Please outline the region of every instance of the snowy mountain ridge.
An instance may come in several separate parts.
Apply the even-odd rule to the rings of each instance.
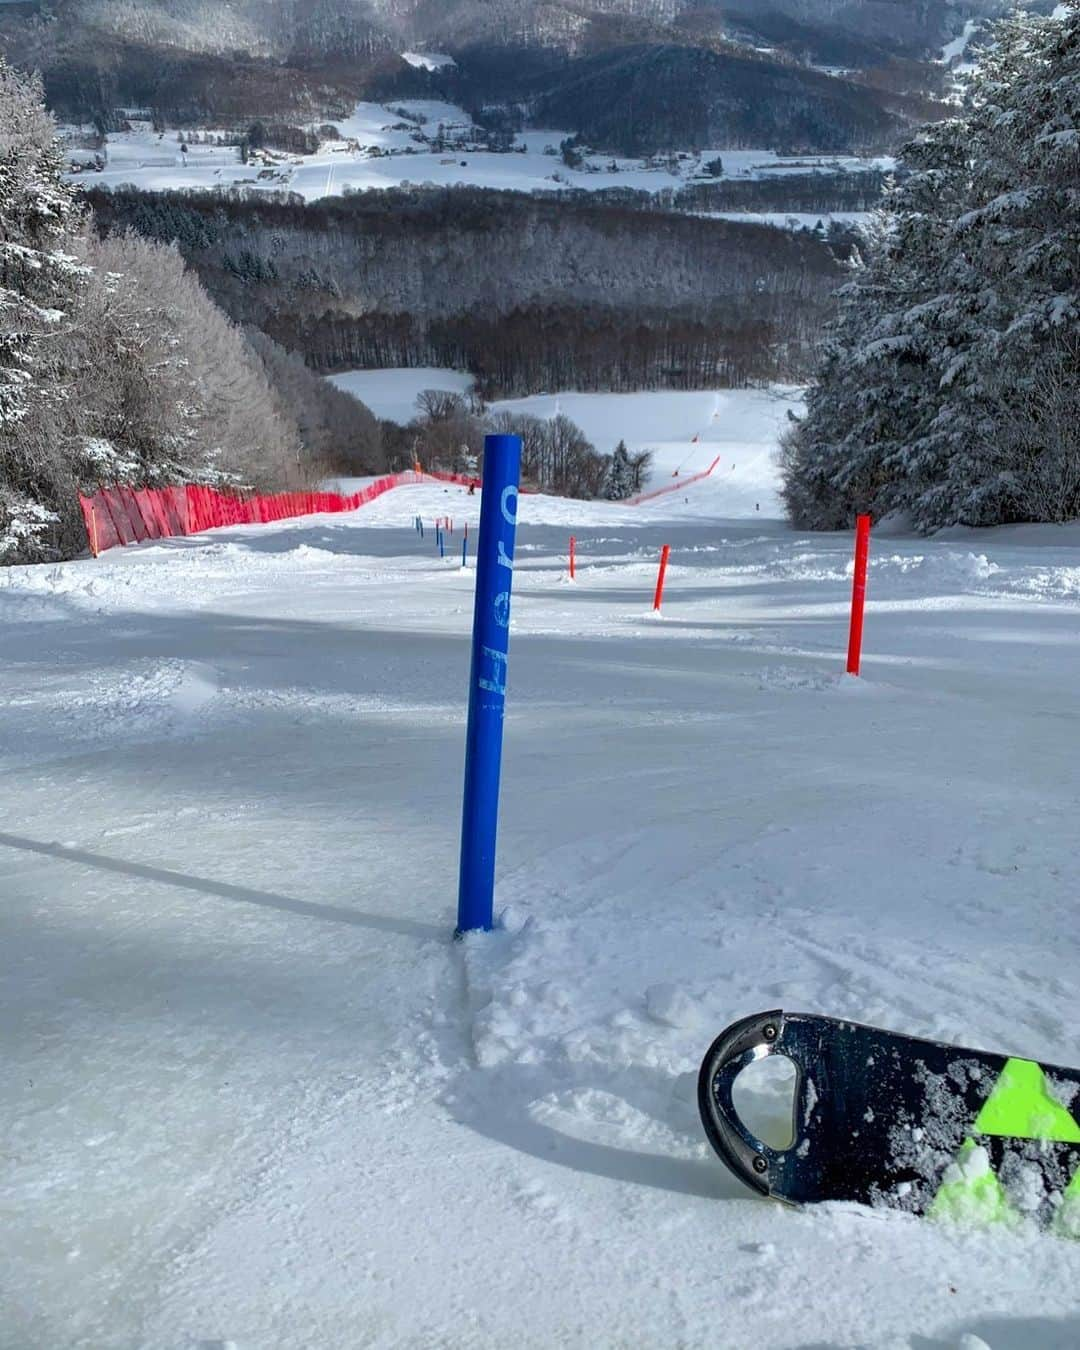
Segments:
[[[443,41],[458,44],[487,39],[519,43],[558,44],[586,34],[594,23],[626,22],[663,27],[689,20],[721,30],[752,24],[765,8],[754,0],[602,0],[314,0],[300,5],[291,0],[237,0],[215,4],[202,0],[69,0],[43,12],[63,14],[105,34],[199,51],[243,50],[284,55],[299,35],[326,40],[346,32],[365,33],[373,40]],[[929,46],[957,26],[957,18],[996,16],[1007,8],[1006,0],[929,0],[923,5],[897,6],[874,0],[772,0],[767,12],[799,25],[820,25],[868,37],[886,37],[894,43],[921,40]]]
[[[42,70],[50,104],[69,120],[110,120],[121,107],[153,108],[177,123],[205,125],[208,118],[264,116],[270,108],[296,120],[312,120],[359,97],[445,97],[478,108],[487,104],[527,104],[566,83],[575,61],[628,54],[635,48],[664,48],[668,65],[679,48],[702,57],[750,59],[767,79],[776,68],[795,68],[802,100],[822,97],[812,80],[816,72],[876,72],[860,95],[892,111],[901,95],[940,93],[932,62],[966,22],[1001,13],[1005,0],[928,0],[916,6],[885,4],[880,0],[776,0],[766,8],[751,0],[479,0],[261,0],[56,0],[38,6],[32,2],[0,9],[0,47],[17,67]],[[700,82],[715,78],[682,61],[674,78],[676,103],[693,106]],[[765,101],[786,97],[783,90],[769,89]],[[837,109],[832,120],[843,121],[853,113]],[[725,66],[723,79],[738,79],[738,73]],[[445,76],[456,70],[457,84],[447,85]]]

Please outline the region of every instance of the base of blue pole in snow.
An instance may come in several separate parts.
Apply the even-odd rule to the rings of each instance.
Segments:
[[[480,525],[477,546],[476,581],[467,733],[457,935],[493,928],[497,822],[508,656],[511,597],[522,440],[517,436],[497,435],[485,439]]]

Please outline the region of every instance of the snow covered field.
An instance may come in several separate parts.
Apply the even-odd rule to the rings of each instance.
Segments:
[[[570,132],[558,130],[529,130],[518,136],[514,153],[496,153],[475,145],[472,120],[461,107],[429,100],[403,100],[390,105],[359,103],[351,117],[335,123],[342,139],[323,142],[313,155],[271,152],[241,164],[239,148],[187,144],[181,132],[155,133],[150,123],[133,122],[131,131],[108,134],[103,171],[79,174],[79,181],[92,186],[117,187],[131,185],[147,190],[228,188],[235,185],[301,194],[308,201],[352,191],[394,188],[406,185],[464,186],[525,192],[625,188],[654,193],[682,187],[701,174],[703,165],[719,156],[723,161],[725,178],[754,179],[819,171],[831,173],[893,167],[889,157],[818,156],[784,157],[768,149],[709,151],[656,162],[600,155],[587,155],[581,169],[569,169],[555,151]],[[94,153],[79,149],[72,157],[92,163]],[[447,143],[433,145],[441,128]],[[786,213],[775,222],[787,227]]]
[[[871,218],[871,212],[829,212],[807,213],[777,212],[729,212],[698,213],[710,218],[723,219],[752,224],[764,225],[793,231],[823,229],[828,230],[833,224],[847,226],[862,226]]]
[[[438,368],[410,367],[348,371],[327,377],[334,385],[364,402],[378,418],[391,420],[405,425],[418,415],[417,397],[426,390],[437,390],[467,395],[475,382],[469,373]]]
[[[812,1010],[1063,1063],[1080,1062],[1076,713],[1080,628],[1080,532],[1050,528],[874,542],[864,681],[843,679],[851,539],[797,534],[755,512],[720,472],[708,482],[641,508],[530,498],[521,500],[498,885],[503,931],[452,945],[472,577],[413,534],[416,513],[476,523],[480,500],[434,486],[398,490],[361,512],[146,546],[57,567],[0,571],[4,715],[0,728],[0,998],[4,1347],[179,1348],[674,1346],[734,1350],[1064,1350],[1080,1344],[1080,1246],[1042,1236],[970,1233],[844,1207],[795,1213],[743,1194],[702,1140],[693,1077],[710,1038],[734,1017],[771,1007]],[[674,548],[664,619],[648,613],[660,544]],[[777,1089],[759,1086],[747,1100],[768,1118],[781,1110]],[[568,531],[579,538],[580,580],[565,580]]]

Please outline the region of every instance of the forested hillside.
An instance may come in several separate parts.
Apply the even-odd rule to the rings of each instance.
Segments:
[[[406,41],[461,47],[483,39],[513,45],[579,48],[612,34],[643,34],[679,26],[718,31],[752,29],[762,14],[857,37],[905,44],[914,51],[927,51],[940,43],[956,8],[946,0],[918,0],[899,6],[887,0],[773,0],[765,6],[754,0],[550,0],[232,0],[228,5],[200,0],[27,0],[16,8],[39,14],[45,24],[54,16],[124,39],[194,51],[242,51],[279,58],[330,54],[357,55],[391,49]],[[994,0],[976,0],[968,9],[1001,10]]]
[[[805,368],[842,268],[832,249],[818,238],[750,225],[577,201],[530,199],[520,195],[456,190],[370,193],[305,206],[299,202],[117,192],[92,194],[98,225],[106,234],[132,227],[157,240],[177,240],[210,292],[235,320],[256,325],[324,371],[354,366],[447,365],[474,371],[485,394],[511,395],[562,387],[619,389],[723,386],[796,373]]]
[[[378,468],[381,451],[377,428],[366,410],[301,369],[290,376],[289,357],[269,343],[254,349],[211,299],[175,248],[125,231],[103,239],[90,228],[89,217],[61,176],[62,158],[37,83],[18,76],[0,58],[0,306],[5,318],[0,334],[0,563],[65,556],[85,548],[77,492],[103,482],[145,485],[196,482],[274,487],[306,482],[349,454],[354,468]]]
[[[926,98],[940,96],[942,70],[931,61],[966,15],[1003,6],[1006,0],[927,0],[900,6],[877,0],[781,0],[764,7],[741,0],[492,0],[237,0],[225,6],[198,0],[30,0],[0,10],[0,44],[15,65],[42,71],[50,106],[69,121],[115,122],[118,108],[148,109],[163,121],[193,125],[269,116],[308,121],[342,116],[356,99],[421,96],[447,98],[476,114],[496,103],[537,125],[559,125],[608,149],[640,152],[712,142],[719,147],[758,142],[821,149],[881,146],[914,116],[931,116]],[[455,58],[432,69],[402,57],[409,45],[449,52]]]
[[[910,174],[891,194],[862,267],[842,294],[842,310],[804,420],[790,437],[786,453],[786,497],[792,518],[802,526],[837,529],[859,512],[907,512],[919,528],[1070,519],[1080,515],[1080,9],[1073,0],[1058,19],[1019,19],[1003,24],[972,85],[963,117],[925,130],[903,153]]]
[[[817,72],[687,45],[625,46],[571,63],[536,101],[534,115],[539,124],[572,127],[590,143],[633,156],[676,146],[688,148],[755,146],[767,145],[786,151],[877,150],[892,147],[901,131],[901,119],[885,109],[871,91]]]

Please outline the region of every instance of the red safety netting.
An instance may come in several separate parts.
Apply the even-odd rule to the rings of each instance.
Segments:
[[[475,475],[471,475],[433,470],[424,471],[424,476],[441,482],[452,483],[468,487],[481,487],[481,480]]]
[[[677,483],[647,492],[628,499],[621,504],[625,505],[639,505],[669,494],[682,491],[685,487],[708,478],[712,475],[720,461],[720,455],[711,464],[708,469],[682,479]]]
[[[100,489],[91,496],[80,494],[80,502],[91,550],[95,556],[111,548],[149,540],[200,533],[209,529],[234,525],[271,522],[320,513],[336,513],[355,510],[399,486],[423,482],[424,475],[411,471],[381,477],[349,496],[326,492],[303,492],[267,495],[229,492],[202,485],[159,488],[136,488],[126,485]]]
[[[482,489],[482,480],[477,476],[433,470],[424,470],[420,476],[424,479],[430,479],[438,482],[449,483],[476,489]],[[536,495],[540,494],[540,489],[533,487],[522,487],[519,488],[519,495]]]
[[[111,548],[150,540],[201,533],[209,529],[244,524],[267,523],[321,513],[337,513],[356,510],[397,487],[434,480],[479,489],[481,480],[473,476],[440,472],[406,471],[378,478],[353,495],[322,492],[303,492],[266,495],[223,491],[208,486],[194,485],[139,489],[124,485],[101,489],[89,497],[80,493],[79,498],[91,551],[95,556]],[[635,505],[678,490],[712,475],[718,459],[707,470],[668,487],[640,495],[625,504]],[[537,490],[521,488],[522,494]]]

